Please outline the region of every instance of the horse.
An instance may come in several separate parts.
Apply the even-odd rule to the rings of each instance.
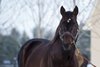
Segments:
[[[46,39],[32,39],[32,40],[30,40],[24,44],[20,50],[18,55],[18,65],[19,67],[31,67],[34,66],[34,67],[42,67],[44,65],[44,63],[42,63],[42,61],[44,61],[44,60],[52,60],[50,58],[47,57],[50,55],[47,53],[54,54],[53,58],[54,57],[54,59],[56,59],[57,57],[60,57],[60,55],[62,55],[61,53],[62,53],[61,50],[58,49],[61,49],[62,46],[63,44],[60,38],[60,35],[64,33],[67,31],[70,32],[73,35],[73,38],[76,40],[76,37],[77,37],[77,32],[78,32],[77,14],[78,14],[78,7],[76,5],[73,11],[65,11],[64,7],[63,6],[60,8],[60,12],[62,16],[59,26],[58,26],[54,38],[51,41]],[[34,63],[30,64],[31,61],[34,61],[34,59],[32,59],[33,56],[35,58],[35,57],[39,57],[36,60],[39,61],[39,62],[36,63],[35,61],[36,65],[39,65],[40,64],[40,66],[35,66],[35,65],[33,65]],[[52,62],[50,61],[50,62],[48,62],[48,63],[46,62],[48,64],[50,65],[46,67],[52,67],[53,65],[52,65]],[[58,65],[59,63],[57,60],[55,60]],[[44,57],[45,56],[45,58],[41,58],[41,57]],[[57,57],[54,57],[54,56],[57,56]],[[48,50],[47,52],[46,50]],[[41,60],[39,60],[40,58]],[[30,66],[27,65],[30,65]],[[37,55],[37,54],[39,54]],[[46,54],[48,54],[46,55]],[[60,32],[60,33],[59,33]],[[60,53],[59,52],[60,52]],[[58,53],[59,53],[59,54]],[[34,55],[33,54],[34,54]],[[47,55],[48,55],[48,56]],[[41,63],[40,62],[41,62]],[[45,67],[45,66],[44,66]],[[56,67],[56,66],[55,67]]]
[[[27,60],[26,65],[25,63],[25,67],[78,67],[78,63],[77,58],[75,54],[75,48],[76,50],[75,45],[75,41],[71,34],[72,33],[66,32],[67,33],[63,33],[65,34],[60,36],[61,39],[57,40],[57,42],[53,43],[55,44],[50,43],[46,45],[41,45],[34,49],[31,54]]]

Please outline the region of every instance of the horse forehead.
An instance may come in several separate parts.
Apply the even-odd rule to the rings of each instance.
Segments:
[[[71,18],[73,16],[73,12],[69,11],[68,11],[65,13],[66,17]]]

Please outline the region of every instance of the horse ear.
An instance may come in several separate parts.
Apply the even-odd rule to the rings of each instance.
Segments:
[[[76,5],[73,11],[73,13],[76,17],[78,13],[78,7]]]
[[[61,5],[60,12],[63,17],[65,13],[65,8],[62,6]]]

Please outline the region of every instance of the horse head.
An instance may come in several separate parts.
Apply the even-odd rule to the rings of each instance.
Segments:
[[[58,27],[57,32],[61,32],[59,33],[62,34],[68,31],[69,32],[73,35],[74,38],[76,38],[78,30],[77,16],[78,14],[78,7],[76,6],[73,11],[65,11],[65,8],[63,6],[60,8],[60,12],[62,16],[62,18]]]

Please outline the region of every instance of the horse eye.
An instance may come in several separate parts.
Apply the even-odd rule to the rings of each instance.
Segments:
[[[67,21],[69,23],[71,21],[70,17]]]

